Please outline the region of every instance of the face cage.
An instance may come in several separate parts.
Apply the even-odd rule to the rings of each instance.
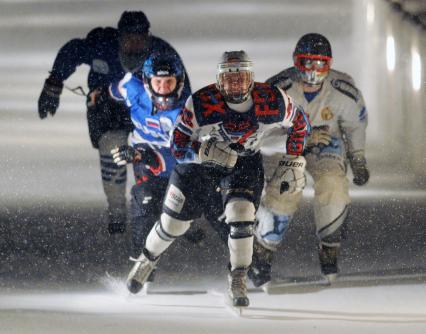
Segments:
[[[175,89],[170,93],[165,95],[156,93],[153,89],[151,83],[151,78],[148,78],[148,87],[151,97],[152,101],[156,108],[163,111],[166,110],[171,110],[176,108],[183,89],[184,78],[176,77],[177,81]]]
[[[125,44],[126,46],[125,35],[119,37],[119,59],[122,66],[125,71],[135,73],[141,69],[145,61],[151,52],[151,38],[149,34],[145,40],[145,44],[143,48],[136,50],[130,48],[126,49]]]
[[[219,90],[223,96],[226,101],[231,103],[238,104],[246,101],[249,97],[253,88],[254,84],[254,74],[251,70],[247,70],[239,69],[239,71],[223,71],[222,73],[218,73],[217,78],[217,86]],[[224,78],[227,73],[240,73],[244,72],[250,74],[248,79],[249,83],[248,88],[243,91],[236,93],[230,92],[225,89]]]
[[[303,54],[299,54],[294,57],[294,65],[298,70],[303,82],[310,85],[317,85],[321,84],[328,74],[331,66],[332,58],[327,56],[317,55]],[[313,61],[323,61],[325,62],[324,66],[317,68],[314,62],[310,68],[305,68],[303,59],[309,59]]]

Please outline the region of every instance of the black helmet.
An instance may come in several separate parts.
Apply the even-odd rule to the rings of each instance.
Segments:
[[[302,54],[311,55],[319,55],[328,57],[332,58],[332,51],[330,43],[327,38],[320,34],[316,33],[309,33],[302,36],[297,43],[293,54],[294,56]]]
[[[119,45],[119,58],[122,66],[125,71],[135,73],[142,67],[151,50],[151,38],[149,32],[150,24],[145,14],[141,11],[124,11],[118,23]]]
[[[293,55],[294,65],[296,67],[303,82],[309,85],[319,85],[328,76],[332,61],[332,53],[331,46],[327,38],[320,34],[314,33],[309,33],[301,37],[297,43]]]
[[[128,33],[138,33],[145,34],[149,32],[150,24],[144,12],[140,11],[124,11],[122,14],[118,23],[118,30],[119,34]]]
[[[176,108],[183,89],[185,78],[185,72],[181,60],[175,55],[156,53],[149,56],[145,62],[141,73],[146,87],[148,90],[154,105],[161,110],[168,110],[174,108]],[[150,81],[154,77],[167,77],[172,76],[176,78],[176,86],[173,91],[167,94],[161,94],[154,91]]]

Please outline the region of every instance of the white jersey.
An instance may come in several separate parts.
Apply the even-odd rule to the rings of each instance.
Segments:
[[[347,74],[334,70],[330,70],[329,74],[324,80],[323,85],[317,96],[310,102],[306,99],[303,90],[303,83],[300,78],[296,68],[291,67],[268,79],[267,82],[277,86],[286,91],[296,104],[302,106],[305,112],[309,116],[312,127],[328,126],[330,135],[334,138],[344,140],[347,146],[347,150],[351,152],[365,149],[365,144],[367,120],[367,112],[361,92],[355,86],[353,79]]]

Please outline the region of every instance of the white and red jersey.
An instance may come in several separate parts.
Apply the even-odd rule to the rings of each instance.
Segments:
[[[200,143],[211,138],[215,138],[219,141],[226,141],[233,145],[241,156],[251,155],[258,152],[264,139],[277,128],[287,128],[288,136],[286,146],[282,148],[283,152],[287,151],[288,154],[298,155],[302,154],[310,127],[309,121],[302,108],[294,104],[289,96],[281,89],[266,83],[259,83],[255,82],[250,99],[240,104],[232,104],[226,103],[221,93],[214,84],[205,87],[195,93],[187,101],[174,130],[172,141],[173,151],[177,159],[182,162],[198,162],[198,150]]]

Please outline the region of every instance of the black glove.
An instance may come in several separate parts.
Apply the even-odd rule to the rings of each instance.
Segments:
[[[109,94],[108,87],[99,87],[89,92],[87,102],[87,107],[90,108],[102,109],[104,106],[111,98]]]
[[[355,151],[357,152],[352,152],[348,153],[348,157],[352,172],[354,176],[353,181],[355,185],[361,186],[367,183],[369,179],[369,171],[366,164],[366,160],[363,151]]]
[[[140,158],[140,153],[132,147],[127,145],[122,145],[122,146],[113,149],[111,152],[114,162],[119,166],[123,166],[127,164],[128,163],[133,163],[137,158],[139,154],[139,160]]]
[[[159,164],[156,152],[151,147],[147,146],[141,146],[136,149],[128,145],[124,145],[119,147],[112,150],[111,151],[115,163],[120,166],[126,165],[128,163],[140,162],[150,167],[155,168],[159,167]]]
[[[63,83],[50,77],[45,80],[43,88],[38,101],[38,107],[39,117],[42,119],[46,118],[49,112],[53,117],[59,105],[60,96],[62,92],[63,87]]]

